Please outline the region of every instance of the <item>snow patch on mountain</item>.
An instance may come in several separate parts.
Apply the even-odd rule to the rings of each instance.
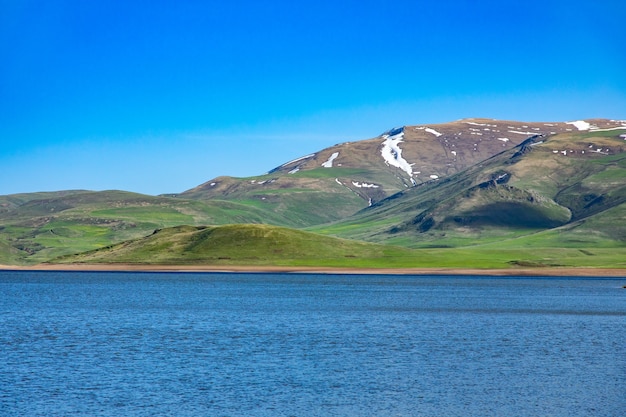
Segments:
[[[326,162],[322,163],[322,167],[329,168],[331,168],[333,164],[334,159],[338,158],[339,152],[334,152],[329,158]]]
[[[497,125],[493,124],[482,123],[472,122],[464,122],[467,124],[478,126],[484,126],[493,127],[497,127]]]
[[[391,133],[396,133],[392,135],[383,135],[384,141],[382,144],[381,154],[384,159],[386,164],[392,166],[399,168],[408,174],[408,175],[413,182],[412,173],[413,175],[412,164],[409,164],[402,156],[402,150],[399,146],[399,143],[403,142],[404,134],[403,130],[394,129]]]
[[[580,121],[568,122],[565,124],[570,124],[576,127],[579,131],[588,130],[592,127],[591,126],[588,122],[582,120],[578,120]]]
[[[415,130],[423,130],[436,136],[437,137],[441,136],[442,134],[434,129],[426,127],[416,127]]]
[[[290,161],[280,166],[283,167],[299,161],[310,158],[316,155],[314,154],[310,154]]]
[[[512,133],[526,135],[533,135],[537,134],[535,132],[531,132],[517,131],[510,130],[507,132]]]
[[[375,184],[361,183],[353,181],[352,182],[352,183],[355,187],[360,188],[379,188],[379,186]]]
[[[425,131],[434,135],[437,137],[441,136],[442,134],[439,132],[431,128],[425,128]]]

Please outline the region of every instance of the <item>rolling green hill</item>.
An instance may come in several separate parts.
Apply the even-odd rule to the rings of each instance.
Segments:
[[[487,247],[411,249],[335,238],[308,232],[267,225],[239,224],[207,227],[180,226],[156,231],[151,235],[80,254],[66,256],[51,260],[55,264],[120,264],[143,265],[265,266],[359,268],[493,268],[502,269],[522,267],[601,267],[626,268],[626,248],[582,250],[567,248],[556,248],[540,251],[533,248],[507,247]]]
[[[111,245],[168,237],[182,242],[183,235],[206,236],[203,241],[223,243],[225,252],[206,246],[187,246],[179,242],[169,255],[159,252],[159,245],[127,252],[124,262],[139,261],[147,252],[155,262],[205,262],[267,264],[328,263],[348,265],[505,267],[509,265],[621,265],[626,242],[626,122],[598,119],[568,123],[536,123],[501,121],[486,119],[466,119],[446,124],[397,128],[373,139],[342,144],[290,161],[260,176],[247,178],[219,177],[180,194],[149,196],[123,191],[94,191],[77,190],[0,196],[0,264],[34,264],[67,255],[107,248],[90,254],[105,263],[104,256],[122,260],[121,246],[111,253]],[[266,245],[274,240],[253,238],[264,229],[218,228],[214,225],[263,224],[299,229],[325,236],[349,239],[351,245],[334,257],[323,248],[339,241],[318,240],[308,233],[306,238],[292,230],[272,229],[271,234],[283,233],[281,250],[273,255],[263,250],[255,255],[253,245]],[[357,248],[355,240],[396,246],[391,257],[379,247]],[[234,242],[246,242],[247,247],[232,251]],[[398,253],[398,246],[420,250]],[[306,247],[307,257],[297,252]],[[228,230],[228,238],[219,237]],[[296,245],[299,239],[308,245]]]
[[[342,221],[309,229],[318,232],[357,239],[415,247],[457,247],[479,245],[511,239],[515,242],[525,236],[526,245],[564,247],[578,246],[623,247],[626,243],[625,205],[626,201],[626,155],[623,135],[626,129],[595,132],[571,132],[544,137],[535,137],[514,148],[492,157],[460,173],[395,195]]]
[[[407,262],[414,254],[408,249],[328,237],[308,232],[274,226],[253,224],[239,224],[207,227],[180,226],[156,231],[152,234],[143,238],[131,240],[104,248],[76,255],[55,259],[55,263],[105,263],[205,265],[261,265],[310,266],[341,266],[360,265],[364,262],[372,264],[393,264]]]
[[[297,158],[271,170],[264,175],[246,178],[218,177],[175,196],[195,200],[228,200],[269,210],[280,215],[289,222],[271,223],[299,228],[341,220],[396,193],[459,173],[503,151],[515,147],[531,136],[545,136],[577,131],[574,125],[560,122],[546,123],[505,121],[489,119],[465,119],[443,124],[408,126],[393,129],[373,139],[341,143],[314,153]],[[621,122],[599,119],[589,121],[590,126],[605,128],[621,127]]]
[[[152,233],[155,229],[185,224],[192,225],[267,222],[283,220],[271,212],[234,202],[220,201],[205,202],[150,196],[121,191],[105,191],[101,192],[75,191],[76,192],[50,193],[0,197],[0,204],[4,208],[0,213],[0,240],[3,263],[13,264],[38,263],[60,255],[90,250]]]

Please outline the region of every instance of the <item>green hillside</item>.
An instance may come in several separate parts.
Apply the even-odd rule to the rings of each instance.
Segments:
[[[64,193],[50,193],[14,196],[4,196],[0,199],[3,209],[0,213],[0,246],[3,264],[29,264],[41,262],[57,256],[99,248],[118,242],[147,235],[156,229],[186,224],[191,225],[267,222],[283,220],[273,213],[251,206],[233,202],[217,201],[206,202],[150,196],[122,191],[105,191],[101,192],[79,191]]]
[[[626,268],[626,248],[614,249],[595,249],[588,251],[564,248],[538,251],[532,248],[514,247],[486,247],[413,249],[334,238],[297,230],[265,225],[223,225],[225,226],[201,227],[181,226],[157,231],[148,236],[77,255],[68,255],[51,261],[57,264],[97,264],[174,265],[298,266],[352,268],[475,268],[482,269],[495,268],[502,269],[522,267],[583,267]]]
[[[589,129],[580,131],[569,123],[531,123],[472,118],[445,124],[396,128],[374,139],[343,143],[286,163],[260,176],[245,178],[219,177],[179,194],[150,196],[123,191],[94,191],[75,190],[0,196],[0,264],[34,264],[67,255],[105,248],[127,241],[138,242],[170,236],[176,241],[175,250],[164,244],[162,254],[158,245],[127,252],[97,252],[98,262],[123,262],[151,262],[277,264],[327,264],[353,266],[504,267],[515,265],[623,266],[623,250],[626,246],[626,128],[621,122],[598,119],[588,121]],[[281,226],[316,233],[303,235],[294,230],[253,228],[250,224]],[[330,237],[350,239],[343,252],[328,252],[329,246],[344,247]],[[209,245],[185,246],[183,236],[192,235]],[[393,245],[393,249],[374,246],[359,247],[356,241]],[[266,253],[268,241],[276,252]]]
[[[371,265],[399,265],[409,262],[413,254],[411,250],[329,237],[302,231],[267,225],[240,224],[205,227],[180,226],[156,231],[151,235],[82,254],[60,258],[53,261],[59,263],[112,263],[155,264],[262,265],[272,265],[347,266],[362,265],[364,262]]]
[[[366,179],[376,175],[362,170],[352,169],[344,172],[334,168],[328,169],[319,168],[286,175],[267,174],[259,176],[244,178],[220,177],[213,180],[209,185],[217,193],[207,199],[204,191],[189,191],[176,196],[180,198],[192,199],[198,201],[228,201],[273,214],[275,218],[268,218],[267,223],[299,228],[325,223],[350,216],[367,205],[367,198],[346,188],[341,182],[350,182],[349,178],[336,179],[340,175],[357,175]]]
[[[317,232],[350,238],[415,247],[459,247],[483,244],[511,239],[515,242],[524,236],[536,246],[581,246],[622,247],[626,245],[626,225],[624,215],[626,200],[626,163],[625,142],[621,136],[626,130],[614,130],[601,132],[569,133],[531,139],[515,148],[503,152],[458,174],[399,193],[343,221],[309,229]],[[553,229],[553,233],[538,234]]]
[[[392,129],[374,138],[355,142],[345,142],[293,160],[271,170],[263,175],[247,178],[217,177],[175,196],[202,201],[219,200],[231,201],[267,210],[280,215],[284,221],[268,223],[301,228],[341,220],[365,208],[397,193],[457,174],[501,152],[515,147],[531,136],[565,133],[572,130],[572,125],[558,122],[550,123],[506,121],[487,119],[464,119],[454,122],[430,125],[405,126]],[[613,128],[619,124],[611,120],[593,120],[594,126]]]

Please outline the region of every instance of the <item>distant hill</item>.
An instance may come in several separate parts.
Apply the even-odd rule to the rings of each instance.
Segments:
[[[148,236],[77,255],[66,256],[53,261],[57,263],[91,263],[170,264],[191,265],[195,264],[224,265],[300,265],[337,266],[379,262],[385,264],[391,260],[396,262],[400,259],[410,259],[412,251],[402,248],[328,237],[308,232],[274,226],[263,225],[242,224],[206,227],[181,226],[159,230]]]
[[[96,264],[149,265],[258,266],[358,268],[485,268],[508,269],[520,267],[567,267],[616,268],[625,267],[626,248],[583,250],[560,248],[544,249],[540,251],[530,248],[487,248],[473,247],[453,249],[432,248],[424,249],[414,249],[334,238],[308,232],[267,225],[238,224],[206,227],[180,226],[158,230],[146,237],[131,240],[88,252],[51,259],[52,264],[92,265]]]
[[[340,144],[287,162],[260,176],[245,178],[219,177],[179,194],[158,196],[148,196],[124,191],[94,191],[77,190],[0,196],[0,264],[32,264],[71,254],[98,249],[151,235],[156,230],[186,225],[194,227],[236,224],[269,224],[345,238],[415,248],[483,248],[517,250],[532,248],[573,248],[597,263],[603,259],[597,251],[605,248],[609,257],[626,246],[626,153],[626,122],[601,119],[571,122],[517,122],[486,119],[466,119],[450,123],[395,128],[373,139]],[[275,258],[266,254],[258,258],[274,262],[297,255],[287,251]],[[432,258],[448,264],[454,261],[450,257],[439,258],[431,253]],[[515,256],[503,255],[501,259],[515,260]],[[162,255],[154,251],[153,259],[161,259]],[[261,245],[265,240],[251,240]]]
[[[343,143],[289,161],[261,176],[245,178],[218,177],[177,195],[177,197],[201,200],[226,200],[268,209],[289,220],[282,225],[304,227],[339,220],[399,192],[436,181],[461,172],[495,155],[519,145],[530,137],[546,137],[561,133],[593,131],[623,127],[623,122],[600,119],[567,123],[557,122],[521,122],[486,119],[464,119],[454,122],[442,124],[407,126],[393,129],[373,139]]]
[[[0,196],[0,261],[9,264],[33,263],[42,262],[60,255],[80,252],[105,246],[152,233],[155,229],[180,225],[202,225],[211,224],[280,222],[281,218],[273,213],[234,202],[222,201],[196,201],[150,196],[122,191],[65,191],[61,192]]]
[[[346,237],[415,247],[444,246],[455,247],[486,244],[490,242],[505,245],[502,239],[510,239],[519,245],[565,247],[617,247],[626,245],[626,144],[624,139],[625,129],[570,132],[530,138],[514,148],[507,150],[461,172],[394,195],[351,217],[335,223],[314,228],[312,230]]]

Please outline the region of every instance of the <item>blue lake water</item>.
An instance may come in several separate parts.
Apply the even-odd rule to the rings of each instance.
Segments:
[[[625,278],[526,278],[255,274],[0,272],[0,416],[571,416],[626,416],[626,299]]]

